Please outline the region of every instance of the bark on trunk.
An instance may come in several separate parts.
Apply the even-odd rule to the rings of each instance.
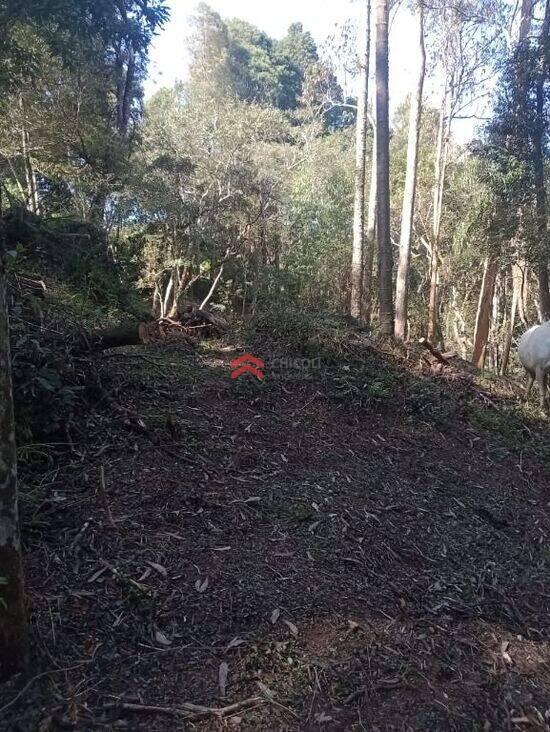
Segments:
[[[365,17],[364,22],[365,36],[362,43],[360,81],[360,85],[357,106],[354,203],[353,238],[351,276],[351,296],[350,311],[353,318],[360,318],[363,295],[364,240],[365,234],[364,223],[366,165],[366,145],[368,120],[367,115],[369,68],[370,44],[370,0],[366,0],[364,9]]]
[[[525,299],[525,263],[523,262],[520,264],[512,264],[513,287],[515,296],[516,294],[517,304],[517,313],[523,326],[527,327],[528,321],[526,314]]]
[[[539,318],[542,322],[550,319],[550,298],[547,242],[548,234],[546,192],[545,185],[544,156],[544,142],[546,122],[545,115],[545,84],[547,76],[546,59],[550,25],[550,0],[546,0],[544,20],[539,40],[539,46],[541,57],[541,67],[538,71],[536,83],[536,116],[533,134],[533,160],[536,195],[536,209],[537,227],[542,253],[536,267],[538,286],[538,304]]]
[[[512,300],[510,314],[503,353],[501,368],[501,374],[506,375],[508,369],[511,347],[515,328],[519,297],[519,293],[518,289],[515,285],[514,278],[514,270],[512,267]]]
[[[429,341],[435,341],[438,323],[438,296],[439,266],[437,249],[433,243],[431,251],[430,264],[430,283],[428,309],[428,328],[427,332]]]
[[[389,146],[389,100],[388,77],[388,0],[377,0],[376,7],[376,100],[377,208],[378,269],[380,328],[382,334],[392,335],[394,330],[393,289],[392,280],[393,258],[392,254],[390,228]]]
[[[152,331],[158,329],[158,325],[155,321],[154,323],[129,323],[99,331],[95,331],[92,335],[90,345],[93,350],[103,350],[111,348],[132,345],[138,345],[146,343],[152,340]]]
[[[26,203],[28,210],[35,214],[39,214],[39,205],[38,192],[36,180],[36,176],[30,155],[30,140],[26,115],[25,108],[22,96],[20,96],[20,105],[22,117],[21,138],[21,149],[25,174],[26,192]]]
[[[535,0],[522,0],[521,15],[519,30],[519,41],[520,43],[526,40],[530,31],[532,17],[532,13]]]
[[[369,194],[367,224],[365,240],[365,253],[363,295],[363,306],[362,319],[365,325],[370,325],[374,295],[374,256],[376,240],[377,189],[376,133],[375,126],[373,126],[373,138],[371,168],[371,176]]]
[[[448,90],[446,84],[443,96],[440,112],[436,153],[434,168],[434,194],[432,232],[432,246],[430,266],[430,285],[428,315],[428,340],[435,341],[438,331],[438,321],[439,305],[438,301],[439,277],[439,250],[441,231],[442,208],[451,124],[451,118],[447,108],[448,102]]]
[[[17,478],[17,468],[12,388],[7,297],[7,283],[5,269],[5,233],[0,201],[0,683],[24,669],[27,661],[28,639],[18,513]]]
[[[119,132],[123,135],[127,135],[128,132],[131,108],[134,92],[135,62],[135,55],[131,39],[128,43],[128,57],[126,69],[123,97],[121,107],[121,115],[119,127]]]
[[[420,57],[415,93],[411,97],[408,136],[407,163],[402,212],[400,241],[396,288],[396,311],[395,334],[397,338],[405,339],[407,332],[408,306],[408,290],[411,250],[411,242],[416,191],[418,148],[421,122],[423,89],[425,73],[424,17],[422,0],[417,0],[416,11],[418,27],[418,46]]]
[[[481,288],[476,320],[472,361],[478,368],[483,368],[484,364],[490,327],[491,311],[496,278],[498,271],[498,262],[494,259],[488,257],[485,262],[483,278]]]

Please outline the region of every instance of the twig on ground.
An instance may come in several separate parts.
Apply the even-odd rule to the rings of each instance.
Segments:
[[[170,707],[123,702],[116,702],[108,705],[104,708],[117,708],[123,711],[142,713],[164,714],[172,716],[183,717],[187,720],[198,720],[207,717],[214,717],[220,719],[240,711],[254,707],[267,702],[265,698],[257,696],[253,697],[222,707],[207,707],[190,703],[184,703],[179,707]]]
[[[105,472],[103,463],[100,467],[100,478],[98,490],[98,494],[100,498],[101,503],[106,515],[107,525],[112,529],[117,529],[113,518],[108,500],[106,491]]]

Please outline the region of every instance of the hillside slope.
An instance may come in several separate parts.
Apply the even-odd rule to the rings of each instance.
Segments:
[[[314,363],[271,363],[264,382],[230,378],[230,361],[244,350],[232,342],[203,343],[196,351],[179,342],[116,350],[102,356],[97,368],[123,410],[114,414],[103,401],[81,416],[81,438],[38,479],[31,471],[26,477],[23,530],[37,677],[28,688],[21,679],[2,691],[1,729],[94,729],[171,730],[187,717],[190,729],[217,729],[224,725],[252,730],[355,729],[484,729],[547,728],[550,712],[550,595],[547,428],[537,413],[523,412],[511,383],[489,384],[453,368],[435,374],[417,367],[417,355],[382,353],[359,341]],[[233,704],[220,722],[213,710]]]

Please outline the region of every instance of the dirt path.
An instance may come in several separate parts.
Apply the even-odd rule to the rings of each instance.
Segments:
[[[436,404],[429,417],[419,400],[399,391],[399,374],[381,374],[380,393],[392,383],[396,399],[377,400],[372,385],[361,397],[361,378],[340,364],[321,369],[309,380],[297,371],[261,384],[230,380],[228,364],[235,352],[221,346],[194,354],[176,347],[140,349],[106,359],[103,368],[119,388],[119,401],[145,420],[146,432],[99,410],[86,423],[93,442],[80,447],[62,469],[52,468],[24,503],[28,577],[37,673],[45,673],[0,714],[2,730],[111,729],[153,730],[238,728],[253,730],[379,729],[450,730],[550,729],[550,576],[547,544],[549,517],[543,464],[511,450],[504,440],[469,424],[443,388],[419,382]],[[238,704],[223,720],[203,710],[184,708],[185,703],[215,708]],[[10,703],[23,681],[2,692],[0,706]],[[106,502],[98,490],[100,465],[105,466]],[[447,418],[434,423],[434,409],[446,409]],[[106,501],[116,527],[110,529]]]

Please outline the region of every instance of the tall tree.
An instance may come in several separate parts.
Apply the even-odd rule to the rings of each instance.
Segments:
[[[477,312],[476,317],[474,337],[474,346],[472,358],[472,362],[481,369],[485,363],[488,338],[489,337],[491,317],[491,311],[496,280],[498,272],[498,262],[493,255],[489,255],[485,260],[484,265],[483,275]]]
[[[393,261],[390,226],[390,191],[389,168],[389,106],[388,61],[388,0],[376,0],[376,7],[376,137],[377,183],[377,224],[379,296],[380,330],[384,335],[392,335],[394,330],[393,285],[392,280]]]
[[[544,151],[548,134],[548,129],[545,106],[546,84],[548,80],[550,67],[550,0],[546,0],[544,18],[538,41],[538,56],[536,60],[535,77],[535,115],[532,135],[533,147],[533,170],[534,174],[536,222],[540,250],[537,265],[537,275],[539,295],[538,299],[539,317],[541,321],[550,320],[550,297],[548,263],[548,233],[547,200],[545,174]]]
[[[405,339],[407,331],[408,305],[408,290],[411,250],[411,241],[413,225],[417,175],[417,165],[422,109],[422,101],[426,61],[424,37],[424,15],[423,0],[417,0],[415,10],[417,25],[417,38],[419,58],[418,73],[416,80],[416,87],[410,101],[409,124],[407,156],[407,165],[402,209],[401,228],[396,288],[396,311],[395,332],[396,338]]]
[[[377,187],[376,131],[374,119],[372,120],[373,132],[373,139],[371,155],[370,188],[369,188],[367,220],[364,247],[365,251],[364,260],[363,283],[363,301],[362,320],[366,325],[370,325],[374,295],[374,259],[376,240]]]
[[[432,232],[429,273],[428,327],[427,334],[429,342],[437,339],[439,325],[439,272],[441,231],[443,208],[443,199],[445,187],[447,166],[449,151],[452,116],[451,115],[451,99],[449,89],[445,86],[441,101],[434,165],[434,176],[432,222]]]
[[[362,5],[361,30],[360,36],[361,42],[361,51],[359,56],[360,72],[359,92],[357,102],[355,171],[353,235],[351,277],[351,316],[360,319],[363,299],[363,275],[365,255],[364,241],[365,237],[365,193],[368,116],[367,112],[370,50],[370,0],[365,0]]]
[[[6,266],[7,261],[5,232],[0,190],[0,683],[25,667],[28,649],[27,627],[17,497],[17,464],[11,371]]]

